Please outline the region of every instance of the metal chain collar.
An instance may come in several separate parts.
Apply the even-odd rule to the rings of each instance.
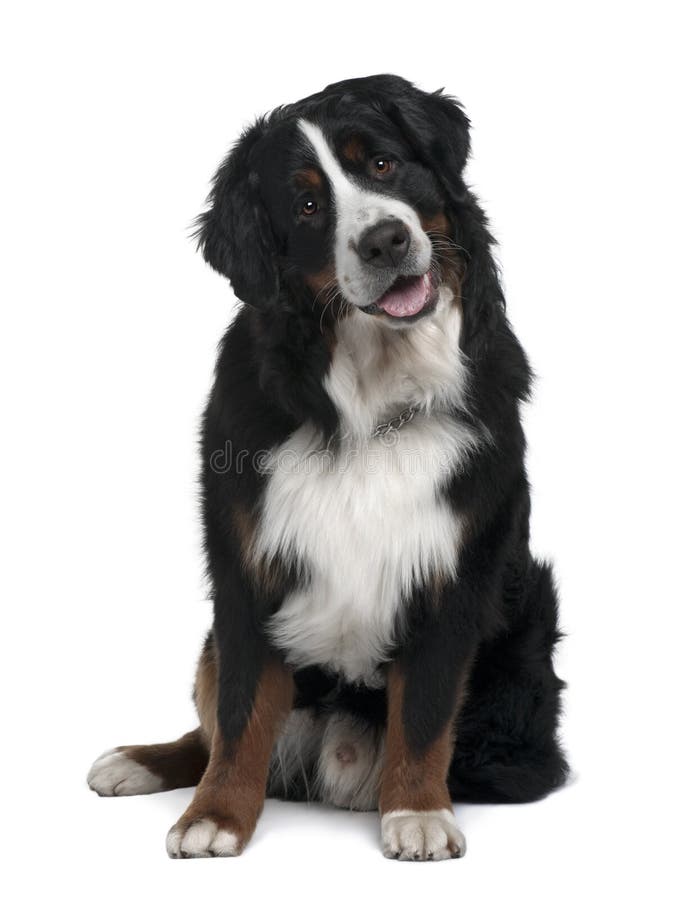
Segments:
[[[400,429],[414,418],[420,407],[417,405],[413,405],[404,409],[397,415],[388,421],[377,425],[372,433],[372,437],[384,436]]]

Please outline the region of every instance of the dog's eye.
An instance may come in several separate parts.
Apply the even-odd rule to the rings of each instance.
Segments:
[[[318,204],[313,200],[310,199],[305,201],[302,207],[301,211],[303,216],[311,216],[315,214],[318,210]]]
[[[393,160],[382,157],[377,157],[371,162],[373,173],[377,176],[385,176],[391,173],[395,168],[395,163]]]

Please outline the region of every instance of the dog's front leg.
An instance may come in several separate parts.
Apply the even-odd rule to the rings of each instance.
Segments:
[[[238,855],[251,837],[263,805],[270,760],[275,738],[292,706],[294,683],[290,670],[270,652],[261,636],[253,628],[233,629],[231,620],[219,628],[216,612],[216,633],[220,631],[218,677],[218,713],[212,737],[209,763],[189,807],[167,835],[167,851],[172,858],[184,858]]]
[[[383,850],[386,857],[407,860],[435,860],[460,857],[465,853],[466,841],[456,822],[447,782],[454,744],[454,726],[462,701],[476,642],[470,629],[452,636],[439,620],[433,623],[426,634],[389,666],[387,677],[387,724],[380,804]]]

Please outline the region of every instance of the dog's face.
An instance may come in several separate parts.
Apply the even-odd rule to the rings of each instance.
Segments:
[[[200,239],[208,262],[230,278],[239,298],[258,306],[273,303],[284,285],[302,285],[316,305],[337,301],[342,312],[355,308],[395,327],[407,325],[430,313],[438,300],[438,284],[447,276],[452,260],[451,225],[452,205],[460,205],[464,188],[461,175],[468,150],[468,122],[456,103],[438,94],[426,94],[394,76],[378,76],[339,83],[307,99],[271,114],[246,133],[216,175],[208,211],[201,219]]]
[[[436,301],[438,271],[432,268],[432,236],[438,241],[446,230],[443,198],[432,172],[419,163],[386,117],[365,107],[347,110],[344,116],[316,121],[300,118],[294,121],[284,137],[270,136],[267,141],[271,158],[260,168],[261,196],[288,264],[297,268],[320,300],[328,301],[338,293],[342,298],[365,312],[398,321],[408,321],[424,314]],[[272,160],[285,159],[281,173]]]

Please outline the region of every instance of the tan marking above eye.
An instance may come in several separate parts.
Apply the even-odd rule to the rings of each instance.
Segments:
[[[358,163],[363,161],[365,153],[363,145],[361,141],[357,136],[352,136],[342,148],[342,153],[345,159],[353,163]]]
[[[296,173],[295,177],[295,181],[298,187],[307,189],[320,190],[323,186],[323,178],[321,174],[318,170],[311,168],[305,168]]]

